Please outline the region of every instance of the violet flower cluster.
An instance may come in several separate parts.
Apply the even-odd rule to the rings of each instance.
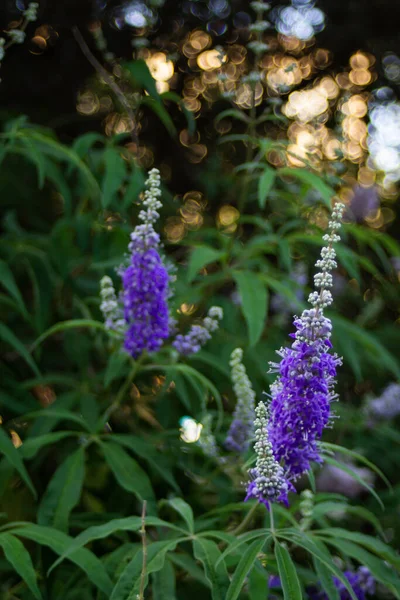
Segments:
[[[282,469],[284,476],[279,478],[282,489],[282,496],[276,489],[274,493],[275,499],[284,498],[288,489],[294,489],[292,482],[309,470],[312,461],[322,462],[319,445],[323,430],[329,424],[331,403],[337,397],[333,390],[334,386],[337,366],[341,364],[341,359],[331,352],[332,345],[330,341],[332,326],[330,320],[324,316],[323,310],[332,303],[332,296],[329,290],[333,283],[331,271],[336,267],[334,244],[340,239],[336,232],[340,227],[345,205],[337,203],[332,212],[328,233],[322,238],[328,243],[321,251],[321,257],[315,265],[321,270],[314,277],[315,286],[318,290],[311,293],[308,299],[313,308],[303,311],[302,316],[294,318],[295,333],[290,335],[295,340],[290,347],[282,348],[277,352],[281,358],[280,363],[271,363],[271,372],[278,372],[278,378],[270,389],[271,400],[269,422],[265,426],[272,450],[272,457]],[[249,472],[252,478],[248,487],[247,496],[257,497],[262,503],[270,497],[264,493],[267,488],[257,466]],[[259,479],[263,485],[258,486]]]
[[[369,595],[373,596],[375,593],[375,579],[367,567],[361,566],[355,571],[344,571],[343,575],[346,577],[352,588],[354,593],[358,600],[366,600],[366,596]],[[328,600],[328,595],[319,586],[314,588],[308,588],[307,592],[309,600]],[[333,576],[333,582],[339,594],[340,600],[351,600],[351,596],[345,585],[337,578]]]
[[[282,502],[288,504],[287,494],[290,486],[284,475],[284,470],[275,458],[268,433],[268,408],[264,402],[260,401],[255,410],[256,418],[254,423],[255,429],[255,443],[254,447],[256,455],[256,466],[248,471],[251,478],[251,480],[248,486],[245,501],[254,498],[265,505],[269,509],[270,502]]]
[[[244,366],[242,362],[243,356],[243,351],[240,347],[232,351],[230,363],[231,369],[231,377],[235,394],[237,398],[237,403],[233,415],[233,419],[226,438],[225,445],[227,449],[238,453],[242,453],[246,452],[252,439],[254,430],[255,408],[255,393],[252,387]]]
[[[390,383],[379,397],[370,399],[366,407],[366,414],[373,420],[389,420],[394,418],[400,414],[400,384],[394,383]]]
[[[122,280],[122,291],[118,299],[109,276],[101,280],[101,308],[105,321],[106,328],[124,336],[124,349],[135,359],[144,351],[153,352],[158,350],[170,333],[170,319],[168,307],[169,287],[170,277],[160,255],[160,238],[153,228],[159,216],[158,210],[161,206],[160,175],[158,169],[152,169],[146,182],[147,189],[144,194],[143,208],[138,215],[142,223],[136,226],[131,235],[129,263],[119,268],[118,272]]]
[[[146,185],[144,204],[145,210],[140,211],[139,218],[144,224],[136,226],[132,233],[129,248],[131,255],[129,265],[122,274],[123,290],[122,297],[124,316],[127,326],[124,343],[125,350],[135,358],[139,356],[144,350],[151,352],[157,351],[170,333],[170,328],[168,304],[169,288],[169,275],[159,253],[159,247],[160,239],[153,226],[159,217],[158,209],[163,205],[158,199],[161,195],[160,182],[160,175],[158,169],[151,169]]]
[[[201,348],[211,337],[211,333],[217,330],[219,326],[219,322],[223,317],[223,312],[221,307],[214,306],[209,309],[207,316],[203,320],[201,324],[196,324],[192,326],[188,334],[182,335],[181,334],[177,335],[172,345],[179,353],[185,356],[199,352]]]

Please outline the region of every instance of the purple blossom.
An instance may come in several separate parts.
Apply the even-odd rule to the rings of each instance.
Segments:
[[[202,346],[204,346],[209,339],[211,339],[211,332],[216,331],[223,316],[222,308],[214,306],[209,309],[207,316],[203,319],[202,324],[196,324],[192,326],[188,334],[183,335],[181,334],[177,335],[172,345],[179,353],[185,356],[199,352]]]
[[[375,580],[367,567],[361,566],[355,571],[345,571],[343,574],[351,585],[354,593],[358,600],[365,600],[367,595],[374,595],[375,591]],[[328,600],[327,594],[319,587],[311,587],[307,589],[307,592],[309,600]],[[351,600],[351,595],[343,583],[337,578],[333,576],[333,582],[339,593],[340,600]]]
[[[380,397],[374,398],[369,401],[366,407],[366,414],[373,419],[380,420],[386,420],[394,418],[400,414],[400,384],[395,383],[391,383],[384,390]]]
[[[275,456],[278,461],[284,462],[286,476],[293,481],[309,469],[311,461],[322,462],[318,445],[319,440],[330,419],[330,404],[337,397],[333,392],[337,365],[342,363],[336,354],[330,354],[331,322],[314,308],[303,312],[302,318],[295,318],[294,323],[297,330],[293,336],[295,341],[290,348],[283,348],[277,353],[283,358],[279,364],[272,363],[271,367],[279,373],[278,381],[271,387],[271,414],[269,426],[269,434]]]
[[[149,352],[155,352],[160,348],[163,342],[169,335],[169,315],[167,302],[169,277],[165,267],[156,248],[149,248],[145,252],[132,252],[131,263],[122,274],[123,286],[122,298],[124,309],[124,317],[128,327],[125,333],[124,347],[129,354],[136,358],[145,350]]]

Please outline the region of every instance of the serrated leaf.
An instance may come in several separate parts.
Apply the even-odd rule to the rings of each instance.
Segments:
[[[116,148],[108,147],[103,154],[103,159],[105,167],[105,171],[102,183],[102,206],[106,209],[112,205],[116,194],[124,181],[126,173],[126,167],[125,162],[121,155],[120,150]]]
[[[113,590],[110,600],[136,600],[140,588],[140,584],[143,562],[143,556],[142,551],[139,551],[132,560],[126,567],[119,578]],[[174,550],[178,542],[176,539],[171,541],[161,541],[155,542],[147,546],[146,574],[145,579],[145,588],[148,580],[148,575],[157,571],[163,568],[167,553]]]
[[[209,540],[199,538],[193,540],[193,546],[195,558],[203,564],[205,575],[211,586],[212,600],[225,600],[229,582],[229,581],[225,563],[222,559],[217,566],[221,553],[217,545],[213,542]]]
[[[253,346],[259,341],[265,326],[267,311],[268,294],[266,286],[257,274],[247,271],[233,271],[233,277],[236,282],[241,299],[241,308],[247,324],[249,337],[249,345]]]
[[[37,494],[32,482],[26,469],[24,465],[20,454],[14,446],[12,442],[5,432],[2,426],[0,426],[0,450],[4,455],[9,463],[16,469],[23,480],[27,485],[32,492],[36,499]]]
[[[38,524],[46,526],[52,525],[56,529],[66,532],[68,528],[69,515],[80,499],[85,473],[85,454],[83,448],[79,448],[64,461],[58,468],[51,479],[39,505],[37,516]]]
[[[274,183],[276,175],[276,170],[269,167],[266,167],[263,174],[259,177],[258,186],[258,202],[261,209],[265,208],[267,198],[270,191]]]
[[[300,584],[297,575],[296,568],[286,547],[276,541],[274,549],[276,559],[284,597],[285,600],[302,600],[303,597]]]
[[[41,600],[42,596],[38,587],[35,572],[30,555],[20,540],[9,533],[2,533],[0,536],[0,545],[2,548],[5,556],[14,569],[20,576],[26,584],[35,598]]]
[[[185,502],[182,498],[177,497],[169,500],[165,501],[165,503],[170,505],[173,509],[179,513],[186,523],[189,531],[192,535],[194,532],[194,520],[193,513],[192,509],[189,504]]]
[[[126,453],[121,446],[111,441],[101,443],[101,447],[106,461],[120,486],[132,493],[141,501],[145,500],[150,504],[155,502],[154,493],[149,479],[146,473],[130,455]]]
[[[261,551],[265,543],[265,539],[258,539],[251,544],[246,550],[243,555],[234,573],[226,596],[226,600],[237,600],[242,589],[246,577],[248,573],[253,566],[258,555]]]
[[[186,279],[188,283],[192,282],[198,272],[203,268],[208,265],[221,259],[226,253],[221,250],[216,250],[213,248],[206,246],[196,246],[192,251],[189,259]]]
[[[0,324],[0,340],[2,340],[6,343],[13,347],[16,352],[21,356],[30,367],[36,376],[40,377],[40,372],[34,361],[27,350],[24,345],[15,335],[8,327],[1,323]]]
[[[72,544],[73,538],[53,528],[28,523],[26,524],[20,524],[20,526],[8,532],[18,536],[32,540],[41,545],[49,546],[55,553],[60,555]],[[85,572],[90,580],[103,592],[109,597],[112,589],[112,582],[107,574],[101,561],[93,554],[89,550],[81,548],[69,556],[69,560],[75,564]]]

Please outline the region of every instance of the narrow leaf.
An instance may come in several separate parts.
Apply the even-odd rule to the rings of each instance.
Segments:
[[[193,540],[194,555],[203,565],[207,580],[210,582],[212,594],[212,600],[225,600],[229,581],[224,561],[221,561],[218,566],[216,566],[217,562],[221,555],[220,551],[215,543],[209,540],[199,538]]]
[[[165,502],[172,507],[172,508],[180,514],[186,523],[188,527],[190,533],[193,534],[194,532],[194,520],[192,508],[181,498],[174,498]]]
[[[329,600],[340,600],[340,598],[338,590],[334,583],[333,579],[332,574],[326,566],[319,560],[314,556],[313,559],[314,566],[320,583],[322,587],[328,596]]]
[[[36,599],[41,600],[42,596],[38,587],[35,572],[30,555],[20,540],[9,533],[4,533],[0,535],[0,545],[4,552],[5,557],[10,563],[14,569],[24,581]]]
[[[26,469],[24,465],[20,454],[14,446],[12,442],[8,436],[5,432],[2,426],[0,426],[0,452],[5,456],[7,460],[18,472],[21,477],[27,485],[32,492],[36,499],[37,494],[32,482]]]
[[[302,596],[301,587],[296,572],[296,568],[286,547],[276,541],[275,546],[275,556],[277,561],[278,569],[283,591],[284,597],[285,600],[302,600]]]
[[[262,334],[265,324],[267,309],[268,294],[266,286],[258,276],[258,275],[249,271],[236,271],[232,273],[236,282],[241,299],[241,306],[243,314],[247,323],[249,338],[249,342],[250,346],[254,346],[259,340]]]
[[[267,198],[270,191],[274,183],[276,175],[276,171],[270,167],[266,167],[263,174],[260,176],[258,184],[258,202],[261,209],[265,208]]]
[[[15,335],[9,328],[4,325],[5,324],[0,323],[0,340],[2,340],[6,343],[13,347],[16,352],[21,356],[30,367],[36,376],[40,377],[40,372],[34,361],[27,350],[24,345]]]
[[[0,260],[0,283],[9,293],[13,297],[17,304],[22,314],[26,316],[26,310],[24,302],[22,296],[16,283],[13,275],[9,267],[5,261]]]
[[[187,281],[188,283],[192,282],[198,272],[203,268],[209,264],[215,262],[225,256],[225,252],[220,250],[216,250],[210,247],[206,246],[196,246],[192,251],[190,257],[188,265],[187,274]]]
[[[79,448],[64,461],[58,468],[50,481],[48,486],[41,500],[38,510],[38,523],[41,525],[51,525],[56,529],[66,532],[68,528],[69,515],[72,510],[78,503],[80,499],[85,473],[85,456],[83,448]]]
[[[246,577],[248,573],[253,566],[258,555],[264,546],[265,540],[263,539],[258,539],[251,544],[246,550],[241,559],[234,573],[226,596],[226,600],[237,600],[243,586]]]

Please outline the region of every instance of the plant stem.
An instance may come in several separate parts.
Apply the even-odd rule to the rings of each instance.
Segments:
[[[121,387],[115,399],[106,411],[105,411],[103,420],[106,422],[115,409],[119,407],[122,402],[125,395],[129,388],[132,384],[135,378],[146,355],[144,352],[139,359],[135,362],[131,371],[124,383]]]
[[[113,91],[124,107],[132,124],[131,136],[134,143],[138,147],[139,143],[135,123],[135,115],[129,102],[124,93],[118,85],[111,74],[108,72],[92,53],[77,26],[72,26],[72,32],[79,46],[86,58]]]
[[[255,503],[246,515],[244,519],[243,520],[233,532],[233,535],[237,536],[245,530],[249,524],[253,516],[258,508],[258,503]]]
[[[140,583],[140,589],[138,597],[138,600],[144,600],[145,580],[146,576],[147,558],[146,532],[145,526],[146,508],[146,500],[144,500],[142,508],[142,513],[141,517],[142,519],[142,523],[140,531],[142,542],[142,567]]]
[[[274,536],[275,532],[274,520],[273,509],[273,505],[274,504],[270,503],[270,508],[269,512],[270,516],[270,529],[273,536]]]

